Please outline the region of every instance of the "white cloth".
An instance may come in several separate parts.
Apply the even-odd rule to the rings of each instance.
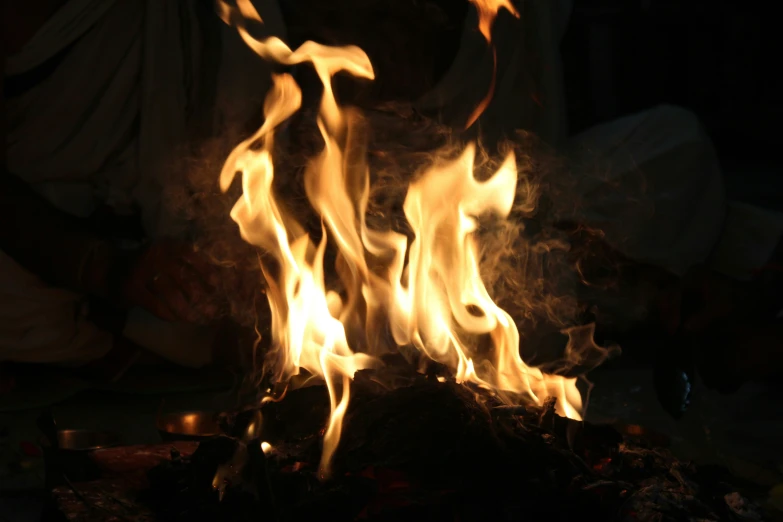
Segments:
[[[187,140],[194,121],[199,121],[197,97],[215,80],[215,110],[214,122],[226,127],[258,114],[271,80],[269,67],[244,46],[235,30],[222,24],[213,12],[222,51],[216,62],[216,70],[206,70],[203,24],[199,23],[199,12],[209,5],[197,0],[68,0],[17,55],[8,58],[5,77],[27,73],[56,56],[61,61],[43,81],[6,102],[8,125],[7,161],[9,171],[18,176],[56,206],[72,215],[87,216],[103,203],[114,207],[119,214],[139,208],[149,235],[165,234],[170,226],[159,201],[161,180]],[[0,360],[79,363],[100,357],[112,346],[110,337],[87,322],[81,312],[81,296],[48,287],[0,251]],[[256,7],[265,21],[262,32],[284,37],[282,16],[275,0],[255,0]]]
[[[602,231],[606,240],[610,245],[630,258],[663,268],[677,275],[682,275],[691,267],[706,262],[720,238],[727,212],[727,205],[722,175],[715,151],[696,116],[686,109],[663,105],[646,111],[593,127],[569,140],[568,147],[576,180],[574,188],[579,203],[573,214],[581,223]],[[573,203],[566,194],[562,203]]]

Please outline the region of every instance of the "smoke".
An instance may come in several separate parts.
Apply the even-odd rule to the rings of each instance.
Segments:
[[[481,258],[481,273],[494,300],[514,318],[520,330],[522,355],[526,362],[544,366],[547,371],[558,373],[582,373],[600,365],[616,348],[601,348],[593,341],[594,325],[599,306],[611,293],[610,287],[616,284],[624,261],[604,243],[601,232],[576,224],[580,200],[580,177],[570,159],[556,153],[531,133],[520,132],[493,148],[479,147],[475,168],[476,177],[484,180],[496,172],[507,152],[514,150],[519,174],[514,208],[508,220],[484,216],[478,232]],[[402,209],[409,184],[435,163],[455,158],[467,143],[451,130],[401,104],[388,104],[372,111],[350,111],[353,142],[348,144],[349,156],[370,172],[370,200],[366,217],[368,226],[376,230],[392,230],[412,236]],[[303,190],[302,175],[307,162],[323,146],[313,123],[314,115],[303,112],[289,130],[291,145],[283,153],[280,163],[294,169],[293,175],[286,175],[280,188],[283,198],[312,235],[320,235],[320,220],[310,207]],[[598,279],[589,265],[599,265],[602,276]]]
[[[236,224],[230,217],[230,212],[241,191],[241,187],[235,186],[224,195],[219,189],[218,177],[226,158],[242,137],[239,133],[225,130],[220,136],[200,142],[196,148],[180,152],[178,161],[169,169],[169,176],[164,182],[164,212],[169,222],[177,224],[172,228],[176,234],[186,237],[214,266],[220,277],[216,278],[220,283],[215,296],[222,305],[222,315],[247,328],[263,324],[266,311],[265,297],[260,293],[264,287],[264,280],[259,267],[258,256],[262,254],[240,237]]]
[[[598,304],[617,279],[622,262],[602,241],[602,233],[579,224],[575,217],[580,206],[579,179],[568,159],[555,153],[530,133],[521,132],[492,149],[480,147],[475,166],[476,176],[481,179],[493,174],[509,149],[515,153],[519,175],[515,204],[510,219],[482,218],[479,236],[482,276],[494,300],[513,317],[519,327],[523,359],[552,373],[582,373],[601,363],[613,350],[601,348],[592,340]],[[265,284],[257,261],[263,254],[243,240],[229,214],[241,191],[237,185],[223,195],[216,182],[223,163],[240,136],[227,134],[203,143],[172,174],[166,185],[167,210],[184,224],[198,247],[222,273],[220,292],[225,315],[243,325],[263,330],[268,326],[267,303],[262,293]],[[369,112],[350,111],[354,143],[349,144],[349,156],[367,164],[371,178],[371,191],[366,223],[375,230],[393,230],[411,235],[402,208],[408,185],[433,163],[456,156],[466,145],[453,132],[403,105],[389,105]],[[324,146],[315,124],[314,113],[303,109],[292,118],[277,143],[275,185],[278,200],[317,242],[322,224],[306,198],[303,180],[306,164]],[[336,254],[333,250],[327,257],[327,286],[337,288],[341,284],[335,267]],[[598,283],[591,275],[588,260],[605,272]]]

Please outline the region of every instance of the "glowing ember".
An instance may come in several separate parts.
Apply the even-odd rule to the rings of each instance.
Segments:
[[[356,371],[381,365],[375,356],[389,348],[371,334],[387,324],[397,345],[415,347],[422,355],[451,368],[459,382],[470,382],[499,392],[505,397],[524,395],[539,404],[548,396],[556,396],[559,413],[578,420],[582,401],[573,379],[547,375],[525,365],[519,354],[519,334],[511,317],[494,303],[481,279],[476,231],[479,216],[491,213],[507,218],[512,208],[517,180],[515,157],[509,153],[500,169],[487,181],[477,181],[473,172],[475,147],[469,144],[458,158],[437,164],[410,185],[403,209],[415,235],[413,242],[397,232],[372,230],[364,220],[369,197],[369,169],[345,161],[353,130],[353,114],[338,107],[330,82],[338,71],[372,80],[374,72],[365,53],[356,47],[326,47],[309,41],[293,52],[278,38],[256,40],[245,28],[246,21],[262,21],[248,0],[239,0],[236,9],[221,2],[220,13],[224,21],[235,26],[247,45],[262,58],[284,64],[311,62],[325,87],[317,122],[325,144],[321,153],[311,161],[304,176],[308,201],[320,215],[326,233],[317,245],[303,231],[303,226],[279,207],[271,190],[274,174],[272,154],[275,129],[301,107],[301,92],[290,74],[276,75],[264,105],[265,123],[253,136],[236,147],[227,160],[220,177],[221,189],[227,190],[237,173],[241,173],[243,193],[231,213],[244,239],[269,254],[261,260],[271,312],[276,380],[284,383],[302,370],[325,381],[331,401],[331,416],[325,432],[320,473],[326,474],[341,435],[342,421],[349,402],[351,379]],[[323,261],[328,238],[336,244],[344,295],[325,287]],[[508,2],[476,2],[488,42],[490,22],[501,6],[515,13]],[[491,339],[494,348],[479,359],[476,347],[481,337]],[[355,335],[356,324],[363,335]]]

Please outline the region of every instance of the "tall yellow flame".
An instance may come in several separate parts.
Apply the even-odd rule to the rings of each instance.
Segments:
[[[279,38],[254,39],[245,28],[246,20],[261,22],[261,18],[248,0],[239,0],[236,7],[220,2],[220,17],[235,26],[247,45],[262,58],[284,64],[311,63],[325,86],[317,121],[324,143],[322,152],[310,162],[304,176],[307,197],[322,219],[325,234],[317,245],[304,233],[301,225],[279,208],[272,191],[274,172],[272,156],[275,129],[301,107],[301,91],[289,74],[273,75],[273,86],[264,103],[265,122],[255,134],[237,146],[229,156],[220,175],[220,187],[226,192],[238,172],[242,177],[242,194],[231,211],[243,238],[268,254],[261,260],[272,317],[272,333],[278,381],[286,381],[303,369],[325,381],[331,401],[331,415],[324,437],[321,471],[325,476],[341,435],[342,421],[350,399],[350,382],[356,371],[380,364],[374,356],[386,348],[371,334],[385,321],[397,346],[414,346],[422,355],[451,367],[458,382],[470,382],[509,394],[525,395],[539,404],[548,396],[557,396],[559,413],[580,419],[581,398],[573,379],[547,375],[525,365],[519,354],[519,334],[511,316],[494,303],[481,278],[475,233],[480,216],[490,213],[507,218],[514,202],[517,174],[515,159],[511,152],[496,173],[485,182],[474,177],[475,145],[468,145],[456,159],[436,164],[410,185],[404,204],[404,213],[414,233],[414,240],[393,231],[378,231],[366,226],[365,215],[369,198],[369,172],[346,160],[352,130],[351,113],[339,108],[331,86],[333,75],[340,71],[372,80],[374,72],[365,53],[356,47],[327,47],[309,41],[293,52]],[[345,297],[325,286],[323,266],[328,237],[337,246]],[[362,353],[350,348],[346,326],[363,322]],[[477,358],[477,339],[491,339],[490,354]],[[484,12],[492,12],[488,2],[481,2]]]

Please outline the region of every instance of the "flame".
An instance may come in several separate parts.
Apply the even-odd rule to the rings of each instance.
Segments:
[[[491,30],[492,26],[497,15],[501,8],[504,8],[515,17],[519,18],[519,13],[513,5],[510,0],[469,0],[476,7],[479,17],[479,29],[487,42],[491,44],[492,37]]]
[[[276,129],[301,107],[301,91],[290,74],[273,75],[273,86],[264,103],[265,122],[255,134],[237,146],[229,156],[220,175],[220,186],[225,192],[240,173],[243,192],[230,213],[245,240],[266,252],[259,262],[267,283],[266,295],[271,309],[276,381],[287,382],[302,370],[325,381],[331,401],[331,415],[325,431],[320,472],[325,476],[341,435],[343,417],[350,401],[350,383],[356,371],[380,365],[377,355],[388,348],[378,332],[387,325],[396,346],[413,346],[425,357],[451,367],[458,382],[468,382],[497,391],[512,401],[523,395],[540,404],[549,396],[557,397],[558,413],[579,420],[582,401],[574,380],[545,374],[524,364],[519,354],[519,333],[510,315],[495,304],[481,278],[476,233],[480,217],[490,213],[506,218],[512,210],[518,175],[514,155],[510,152],[497,172],[484,182],[476,179],[473,170],[476,148],[469,144],[457,158],[436,164],[411,184],[402,208],[415,236],[410,243],[404,234],[368,228],[365,218],[369,197],[369,169],[352,155],[358,132],[354,113],[339,108],[330,83],[338,71],[369,80],[375,77],[367,55],[358,47],[327,47],[308,41],[293,52],[278,38],[256,39],[244,28],[247,21],[261,22],[261,18],[248,0],[241,0],[235,8],[221,1],[218,12],[225,22],[234,26],[248,46],[264,59],[286,65],[311,62],[324,87],[317,123],[324,142],[323,151],[309,163],[304,175],[307,198],[322,218],[323,238],[315,244],[295,218],[285,213],[273,195],[273,142]],[[333,241],[338,251],[338,272],[344,287],[343,295],[325,286],[323,262],[328,240]],[[476,2],[488,42],[490,22],[501,6],[515,12],[508,2]],[[491,350],[477,350],[483,339],[491,342]]]
[[[509,0],[470,0],[471,3],[475,5],[479,18],[478,28],[491,48],[493,61],[492,75],[488,91],[484,98],[478,104],[469,117],[465,127],[466,129],[472,126],[486,109],[493,98],[496,86],[497,76],[497,51],[492,39],[492,34],[491,30],[495,19],[501,8],[504,8],[515,17],[519,19],[519,13]]]

